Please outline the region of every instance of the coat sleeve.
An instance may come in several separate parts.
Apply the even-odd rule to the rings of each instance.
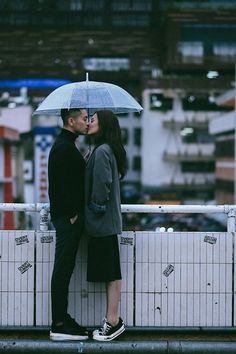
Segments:
[[[82,190],[81,193],[75,193],[74,189],[75,183],[75,175],[78,175],[78,163],[79,163],[76,151],[74,148],[69,148],[64,157],[65,167],[63,173],[63,175],[64,185],[61,186],[62,190],[64,189],[65,198],[64,199],[66,206],[68,210],[68,215],[71,217],[75,216],[79,212],[83,211],[83,209],[84,201],[80,201],[80,199],[78,198],[84,199],[80,196],[82,195]],[[77,191],[79,192],[80,191],[82,186],[78,185],[80,186],[77,186]],[[81,171],[81,175],[83,173],[82,169]]]
[[[95,156],[93,170],[93,178],[91,195],[91,199],[89,207],[93,212],[98,213],[103,213],[106,211],[110,193],[112,181],[112,167],[111,154],[105,149],[97,149],[95,152]]]
[[[52,164],[52,172],[50,173],[51,179],[51,183],[54,187],[53,199],[56,205],[63,204],[63,209],[67,215],[71,217],[75,216],[79,212],[78,208],[79,204],[77,198],[77,196],[74,191],[75,180],[74,178],[75,172],[74,167],[75,169],[76,154],[73,148],[69,145],[65,145],[54,151]]]

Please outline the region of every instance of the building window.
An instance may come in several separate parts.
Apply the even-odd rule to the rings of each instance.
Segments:
[[[236,32],[236,27],[235,23],[182,23],[180,26],[180,36],[181,40],[178,46],[178,50],[182,58],[183,63],[194,63],[199,64],[203,63],[203,59],[210,58],[215,56],[219,56],[223,60],[228,60],[234,55],[236,42],[235,40]],[[226,59],[222,57],[226,55]]]
[[[206,94],[198,95],[198,96],[194,94],[190,94],[182,100],[182,102],[183,110],[188,111],[227,111],[232,110],[232,107],[227,107],[219,106],[213,101],[212,100],[211,96],[210,96]]]
[[[121,132],[122,142],[124,145],[127,145],[129,141],[129,133],[127,128],[121,128]]]
[[[172,98],[164,97],[164,95],[160,93],[161,94],[157,93],[159,94],[150,94],[150,109],[152,110],[156,110],[165,111],[172,110]]]
[[[123,0],[116,1],[118,0],[113,0],[112,3],[112,10],[115,11],[131,11],[129,10],[136,11],[151,11],[152,9],[152,0],[135,0],[131,1]]]
[[[133,159],[132,167],[133,171],[140,171],[141,169],[141,157],[139,156],[135,156]]]
[[[234,140],[228,140],[224,141],[220,141],[216,142],[215,151],[215,156],[218,157],[234,157]]]
[[[236,53],[236,43],[228,44],[230,43],[218,43],[213,45],[213,52],[214,56],[217,56],[221,61],[228,62],[233,62],[235,61]]]
[[[183,143],[187,143],[206,144],[211,143],[214,141],[214,137],[208,133],[208,129],[206,128],[194,128],[190,126],[186,126],[181,129],[180,133],[182,140]]]
[[[71,0],[70,3],[70,8],[73,12],[74,11],[82,10],[83,6],[82,2],[84,1],[80,0]]]
[[[151,23],[151,19],[149,15],[150,14],[145,14],[142,13],[138,14],[114,14],[112,18],[112,25],[116,26],[117,27],[148,27]]]
[[[141,145],[141,128],[135,128],[134,131],[134,145],[139,146]]]
[[[234,189],[234,182],[230,181],[223,180],[219,179],[216,179],[215,186],[216,190],[218,191],[222,191],[229,192],[233,193]]]
[[[94,71],[118,71],[125,70],[125,71],[129,70],[130,66],[130,62],[128,58],[100,58],[93,57],[89,58],[84,58],[83,61],[83,66],[85,70]]]
[[[213,173],[215,170],[215,162],[213,161],[209,161],[193,162],[183,161],[185,162],[181,162],[181,171],[184,173]]]
[[[84,6],[83,6],[85,10],[101,10],[105,8],[105,0],[85,0],[84,2]]]
[[[178,52],[181,56],[181,59],[182,63],[188,63],[201,64],[203,61],[204,50],[203,47],[203,43],[199,42],[179,42],[178,45]]]

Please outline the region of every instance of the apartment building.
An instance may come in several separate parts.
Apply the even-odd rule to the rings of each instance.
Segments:
[[[214,194],[214,182],[213,173],[214,163],[212,139],[206,133],[208,121],[217,110],[212,109],[215,97],[232,87],[234,76],[234,65],[236,58],[236,4],[234,0],[179,1],[175,0],[43,0],[31,1],[3,0],[0,4],[0,43],[1,47],[0,64],[0,105],[9,90],[16,95],[20,89],[18,85],[13,86],[5,80],[25,79],[54,80],[83,81],[87,71],[91,80],[110,82],[121,86],[138,99],[145,109],[142,115],[138,117],[132,115],[119,118],[122,127],[124,142],[128,153],[129,167],[126,183],[143,185],[144,193],[151,191],[168,188],[166,198],[211,199]],[[49,92],[49,86],[29,84],[28,89],[29,102],[34,109]],[[158,175],[152,170],[156,168],[156,160],[152,160],[157,153],[154,145],[155,139],[150,139],[153,133],[146,125],[146,121],[150,126],[161,123],[159,140],[165,148],[160,154],[160,166]],[[160,99],[171,100],[171,107],[164,111],[157,106]],[[191,193],[191,185],[194,180],[195,192]],[[151,168],[147,156],[155,163]],[[186,191],[179,185],[188,185]],[[151,142],[150,152],[146,145]],[[173,167],[178,158],[178,167]],[[148,100],[152,100],[152,109]],[[186,152],[192,156],[184,156]],[[197,157],[202,158],[196,162]]]
[[[235,204],[236,201],[235,196],[235,162],[236,164],[235,155],[235,143],[236,113],[234,109],[235,107],[235,90],[232,89],[219,96],[217,100],[218,105],[228,107],[231,111],[223,114],[219,114],[209,123],[209,132],[214,136],[215,142],[215,158],[216,162],[215,175],[216,180],[215,185],[215,199],[218,204]]]
[[[208,202],[214,199],[215,181],[215,149],[213,136],[208,133],[208,126],[215,115],[220,113],[221,108],[217,106],[210,96],[208,91],[188,95],[188,93],[180,90],[166,90],[146,89],[143,93],[143,98],[144,112],[142,118],[142,166],[141,183],[143,187],[143,191],[150,197],[160,200],[168,200],[188,203],[203,203]]]

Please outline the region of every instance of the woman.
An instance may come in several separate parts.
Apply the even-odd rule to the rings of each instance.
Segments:
[[[93,282],[105,282],[107,299],[106,314],[103,326],[100,330],[93,331],[93,339],[101,341],[109,341],[115,338],[122,333],[125,329],[123,321],[118,315],[118,310],[121,287],[121,276],[119,250],[117,235],[122,233],[122,219],[120,203],[120,189],[119,180],[124,177],[126,170],[126,153],[121,141],[121,131],[117,117],[110,110],[102,110],[96,112],[93,116],[89,125],[88,135],[94,135],[95,141],[95,147],[87,163],[85,177],[85,196],[86,200],[85,213],[85,229],[86,233],[89,237],[88,250],[88,257],[87,280]]]

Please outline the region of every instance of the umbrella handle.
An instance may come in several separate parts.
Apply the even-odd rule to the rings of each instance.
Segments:
[[[89,96],[88,92],[89,78],[89,74],[90,73],[86,72],[86,78],[87,92],[87,102],[88,108],[89,106]],[[89,116],[89,108],[87,110],[88,112],[88,118]],[[89,120],[90,122],[90,117]]]

